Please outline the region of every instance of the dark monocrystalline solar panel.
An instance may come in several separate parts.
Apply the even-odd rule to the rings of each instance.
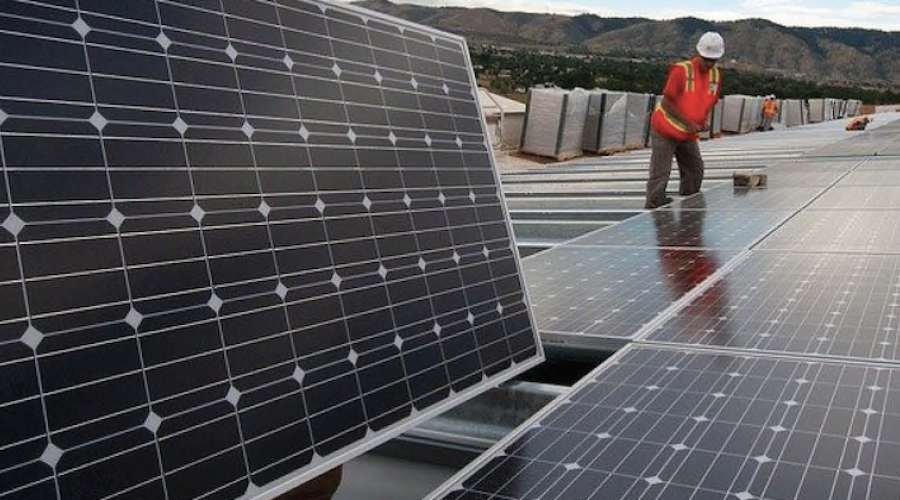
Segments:
[[[463,40],[349,8],[299,0],[67,1],[0,2],[0,142],[3,170],[0,213],[0,497],[22,499],[222,499],[270,497],[432,414],[532,365],[540,355],[479,112]]]
[[[700,295],[657,330],[647,335],[646,340],[784,352],[794,354],[851,357],[866,360],[900,361],[900,256],[870,255],[780,253],[755,251],[723,278]]]
[[[667,247],[707,248],[724,249],[742,249],[748,247],[766,235],[791,214],[791,212],[779,211],[732,212],[709,210],[658,210],[642,216],[630,219],[607,229],[599,230],[572,241],[573,245],[600,246]]]
[[[644,326],[722,267],[735,253],[708,250],[634,249],[561,246],[538,254],[523,262],[539,330],[543,336],[581,336],[601,338],[631,339]]]
[[[587,378],[562,400],[558,400],[428,500],[540,499],[545,500],[595,499],[718,500],[786,499],[801,500],[895,500],[900,494],[900,371],[896,368],[660,348],[630,346]]]
[[[860,211],[806,210],[793,217],[763,241],[759,248],[776,250],[863,253],[900,253],[900,211]]]
[[[824,190],[819,187],[775,187],[762,189],[756,188],[744,188],[727,185],[715,188],[700,194],[682,199],[674,204],[674,208],[681,209],[702,209],[713,211],[785,211],[798,210],[808,204]],[[780,186],[785,184],[776,184]]]

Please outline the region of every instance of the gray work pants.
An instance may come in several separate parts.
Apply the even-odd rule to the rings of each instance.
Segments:
[[[651,132],[652,142],[652,150],[647,188],[645,208],[656,208],[665,204],[667,199],[666,191],[671,172],[673,157],[677,160],[680,177],[680,194],[684,196],[695,194],[700,191],[704,174],[704,163],[701,155],[698,141],[679,141],[662,136],[654,128]]]

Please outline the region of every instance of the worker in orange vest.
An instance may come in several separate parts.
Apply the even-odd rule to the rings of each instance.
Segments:
[[[689,195],[699,192],[704,177],[704,165],[699,146],[699,133],[709,129],[709,115],[721,96],[721,76],[716,64],[725,52],[724,41],[720,33],[708,32],[701,37],[697,46],[698,56],[690,60],[677,63],[670,67],[662,101],[657,107],[651,118],[652,150],[646,194],[645,208],[652,209],[668,204],[672,201],[666,194],[674,156],[678,163],[680,178],[680,195]]]
[[[761,131],[768,131],[772,129],[772,123],[778,115],[779,107],[778,102],[775,95],[770,95],[765,98],[762,111],[762,123],[759,129]]]
[[[868,124],[872,121],[869,117],[865,116],[855,117],[846,125],[845,129],[848,131],[861,131],[865,130]]]

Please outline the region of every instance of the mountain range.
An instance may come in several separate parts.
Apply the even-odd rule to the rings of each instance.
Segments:
[[[693,54],[693,46],[704,31],[719,31],[726,40],[727,51],[725,65],[733,68],[827,82],[871,86],[900,87],[900,32],[850,28],[810,28],[785,26],[761,19],[715,22],[689,17],[663,21],[640,18],[607,18],[589,14],[573,16],[550,14],[499,11],[485,8],[437,7],[393,3],[388,0],[362,0],[357,5],[465,36],[471,44],[488,44],[501,47],[576,52],[606,56],[662,60],[683,58]]]

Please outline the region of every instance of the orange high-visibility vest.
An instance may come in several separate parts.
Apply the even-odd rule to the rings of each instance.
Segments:
[[[702,125],[708,118],[711,110],[718,102],[721,90],[721,76],[718,67],[706,72],[701,71],[699,58],[695,58],[688,61],[679,62],[671,66],[669,72],[669,79],[683,77],[684,85],[678,97],[672,100],[675,107],[682,116],[698,125]],[[697,140],[700,136],[688,132],[685,125],[658,105],[652,117],[651,125],[661,135],[680,141]]]
[[[775,118],[778,113],[778,104],[776,100],[769,100],[764,103],[763,112],[763,116],[770,118]]]

